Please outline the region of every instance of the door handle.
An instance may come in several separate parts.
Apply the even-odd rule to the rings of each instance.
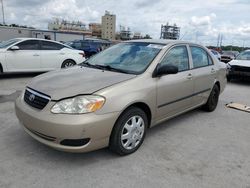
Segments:
[[[193,77],[193,76],[190,72],[187,76],[187,79],[191,80]]]
[[[212,75],[213,74],[217,72],[216,71],[213,67],[211,70]]]
[[[39,56],[39,54],[35,54],[32,56]]]

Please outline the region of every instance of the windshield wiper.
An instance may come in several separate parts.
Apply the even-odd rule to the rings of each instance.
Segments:
[[[79,65],[82,66],[80,67],[85,66],[94,68],[101,69],[103,68],[98,65],[92,64],[91,64],[88,62],[84,62]]]
[[[82,66],[92,67],[95,68],[105,70],[113,71],[122,73],[131,74],[132,74],[131,72],[119,69],[112,67],[109,65],[105,65],[91,64],[89,62],[85,62],[80,65]]]
[[[131,72],[124,70],[115,68],[109,65],[94,65],[97,66],[106,70],[108,70],[118,72],[127,74],[131,74]]]

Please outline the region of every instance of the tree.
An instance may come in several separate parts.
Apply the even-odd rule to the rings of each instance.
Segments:
[[[152,39],[152,37],[148,34],[147,34],[142,38],[147,39]]]

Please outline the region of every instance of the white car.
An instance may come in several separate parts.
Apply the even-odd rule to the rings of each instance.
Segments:
[[[0,73],[13,72],[42,72],[72,66],[81,63],[85,60],[85,55],[83,51],[73,49],[70,47],[61,43],[54,41],[47,40],[34,38],[16,38],[7,41],[3,41],[0,45]]]
[[[215,50],[211,49],[210,48],[211,53],[220,61],[221,61],[221,54]]]

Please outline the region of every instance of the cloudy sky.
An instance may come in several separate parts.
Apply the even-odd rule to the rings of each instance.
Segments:
[[[14,23],[22,25],[32,26],[37,28],[46,29],[49,21],[56,17],[75,21],[79,20],[87,24],[90,22],[101,22],[101,17],[104,13],[106,9],[117,15],[117,30],[119,30],[119,25],[124,25],[129,27],[133,32],[140,32],[144,34],[149,34],[154,38],[159,38],[161,24],[168,22],[171,24],[175,23],[181,27],[181,39],[186,40],[196,41],[205,45],[216,45],[219,32],[223,35],[223,45],[232,44],[242,46],[250,46],[250,0],[133,0],[97,0],[93,1],[83,0],[4,0],[6,23]]]

